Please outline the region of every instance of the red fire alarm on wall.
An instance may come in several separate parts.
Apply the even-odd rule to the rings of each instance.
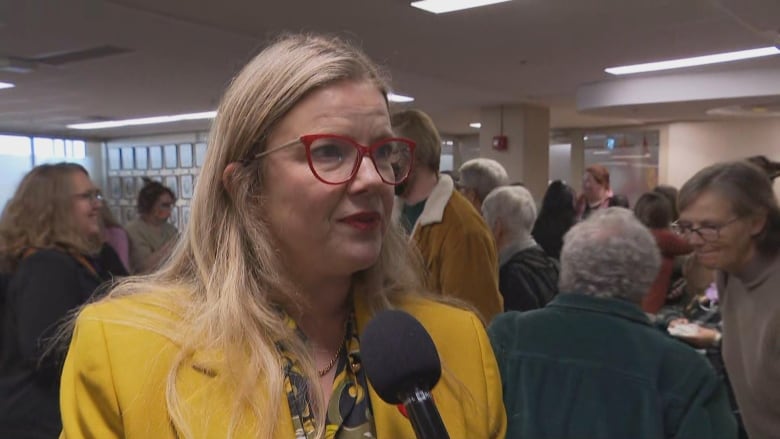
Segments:
[[[498,135],[493,137],[493,139],[492,146],[494,150],[507,150],[508,146],[508,140],[507,136],[503,135]]]

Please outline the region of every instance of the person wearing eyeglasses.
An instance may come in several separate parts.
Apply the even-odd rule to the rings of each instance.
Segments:
[[[715,164],[700,171],[684,184],[679,193],[680,217],[674,228],[693,246],[697,261],[706,267],[718,270],[717,287],[723,324],[721,347],[724,361],[748,435],[751,439],[776,437],[780,429],[780,293],[780,209],[774,192],[765,172],[746,161]]]
[[[309,35],[286,35],[267,47],[234,78],[218,107],[207,154],[192,198],[190,224],[169,259],[157,272],[122,283],[103,301],[87,306],[78,317],[62,377],[63,438],[197,438],[326,439],[415,438],[409,419],[395,406],[383,402],[369,385],[361,361],[361,333],[368,320],[380,310],[401,309],[413,315],[430,333],[442,362],[443,376],[432,392],[451,439],[504,438],[506,420],[497,365],[479,317],[423,291],[419,261],[398,223],[392,221],[393,187],[405,181],[413,164],[415,142],[395,134],[390,123],[386,85],[377,67],[359,50],[340,39]]]
[[[0,268],[9,278],[0,298],[2,313],[0,319],[0,438],[57,438],[61,428],[58,400],[60,372],[64,355],[51,341],[58,335],[58,326],[64,322],[70,313],[101,292],[100,285],[114,276],[126,274],[116,253],[103,243],[99,212],[103,200],[83,166],[72,163],[38,165],[24,176],[15,193],[6,206],[0,219]]]
[[[723,386],[703,357],[689,347],[658,331],[639,305],[655,279],[660,266],[660,253],[650,232],[629,209],[613,207],[600,209],[567,231],[561,255],[559,283],[560,292],[544,308],[522,312],[507,312],[497,317],[488,329],[501,373],[508,418],[507,438],[602,439],[703,439],[707,438],[736,439],[736,427]]]
[[[143,186],[139,192],[137,199],[137,207],[139,216],[128,224],[125,229],[128,235],[130,246],[130,258],[133,271],[139,274],[147,273],[158,267],[170,254],[178,236],[178,229],[168,221],[176,201],[176,197],[173,191],[159,182],[145,178]]]

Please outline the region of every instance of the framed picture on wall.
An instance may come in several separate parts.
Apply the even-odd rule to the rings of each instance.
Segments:
[[[135,177],[122,177],[122,198],[126,198],[131,200],[135,198]]]
[[[121,152],[122,170],[130,170],[135,168],[134,160],[134,151],[132,147],[121,147]]]
[[[118,200],[122,198],[122,186],[121,181],[119,177],[109,177],[108,181],[109,187],[109,194],[110,198],[114,200]],[[122,217],[117,216],[118,219]]]
[[[178,212],[179,208],[177,206],[173,206],[171,209],[171,214],[169,218],[169,223],[170,223],[178,228],[179,224],[179,217]]]
[[[179,164],[181,168],[191,168],[193,164],[193,157],[192,144],[179,144]]]
[[[146,170],[148,167],[148,151],[146,147],[135,147],[135,168],[139,170]]]
[[[164,182],[163,184],[170,189],[175,194],[178,199],[179,196],[179,190],[178,186],[177,177],[175,176],[167,176],[164,178]]]
[[[180,178],[180,187],[181,191],[180,196],[183,199],[191,199],[193,195],[193,175],[182,175]]]
[[[137,177],[136,178],[136,195],[142,189],[145,183],[144,182],[144,176],[139,176]]]
[[[120,150],[117,148],[108,148],[108,166],[109,170],[121,170],[121,163]]]
[[[181,214],[180,223],[180,229],[184,229],[187,225],[189,221],[190,217],[190,206],[182,206],[180,216]]]
[[[205,161],[206,152],[207,148],[207,143],[196,143],[195,146],[195,163],[197,167],[202,167]]]
[[[159,146],[150,146],[149,149],[149,164],[151,169],[160,169],[163,167],[162,152],[162,148]]]
[[[175,169],[178,165],[177,149],[177,145],[166,145],[163,147],[164,151],[164,167],[167,169]]]
[[[136,195],[135,182],[135,177],[129,176],[125,177],[122,177],[122,198],[129,199],[135,199]]]

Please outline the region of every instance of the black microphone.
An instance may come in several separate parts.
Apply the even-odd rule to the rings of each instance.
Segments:
[[[430,393],[431,389],[438,383],[441,375],[441,363],[435,346],[430,336],[424,328],[416,319],[406,312],[394,310],[388,310],[379,313],[368,323],[360,339],[361,357],[366,376],[382,400],[393,405],[403,404],[418,439],[450,439],[447,431]]]

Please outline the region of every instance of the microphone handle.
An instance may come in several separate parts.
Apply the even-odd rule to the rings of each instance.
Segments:
[[[449,435],[429,391],[417,388],[408,394],[403,403],[408,415],[417,439],[449,439]]]

